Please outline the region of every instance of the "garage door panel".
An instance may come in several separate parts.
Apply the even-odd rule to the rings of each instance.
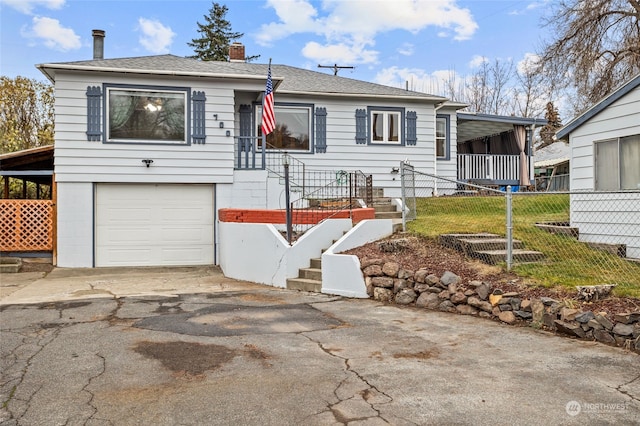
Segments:
[[[213,263],[213,185],[129,184],[98,184],[96,198],[96,266],[113,266],[196,265]]]

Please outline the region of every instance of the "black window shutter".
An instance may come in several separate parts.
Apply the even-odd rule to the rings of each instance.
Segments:
[[[240,137],[238,142],[239,144],[239,152],[244,152],[246,146],[246,150],[249,151],[251,146],[252,126],[252,116],[251,118],[252,109],[250,105],[243,104],[245,105],[240,105],[239,112],[239,135]]]
[[[406,115],[406,145],[417,145],[417,115],[415,111],[408,111]]]
[[[204,91],[193,91],[192,96],[192,111],[193,121],[192,142],[195,144],[204,144],[206,140],[205,119],[205,105],[206,97]]]
[[[365,109],[356,109],[356,134],[355,138],[357,144],[367,144],[367,113]]]
[[[315,152],[320,153],[326,153],[327,146],[326,133],[326,117],[327,115],[326,108],[322,107],[318,107],[315,111],[315,123],[316,129],[315,140]]]
[[[102,94],[100,86],[88,86],[86,91],[87,101],[87,141],[100,141],[102,137],[101,120],[101,116]]]

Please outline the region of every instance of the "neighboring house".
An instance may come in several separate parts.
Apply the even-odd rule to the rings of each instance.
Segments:
[[[570,174],[569,159],[569,147],[567,143],[563,141],[558,141],[536,151],[533,158],[534,164],[535,187],[537,191],[569,191],[569,178]]]
[[[102,60],[102,34],[94,32],[94,60],[37,65],[55,85],[56,101],[55,177],[57,184],[57,265],[75,267],[131,265],[166,265],[217,264],[220,247],[217,230],[217,211],[222,208],[284,208],[281,151],[293,155],[293,191],[305,192],[316,171],[325,171],[339,179],[343,170],[358,170],[373,177],[373,185],[392,198],[401,196],[398,166],[407,159],[419,170],[452,179],[457,178],[457,110],[462,106],[440,97],[276,64],[271,67],[275,92],[276,131],[266,141],[274,145],[263,151],[260,130],[261,104],[268,66],[244,62],[244,49],[229,62],[205,62],[169,55]]]
[[[640,258],[640,75],[637,75],[558,131],[557,138],[569,140],[570,152],[570,190],[577,193],[571,195],[571,226],[579,228],[580,239],[584,241],[613,244],[625,244],[627,257]]]

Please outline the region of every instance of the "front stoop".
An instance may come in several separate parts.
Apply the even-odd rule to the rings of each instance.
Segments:
[[[477,259],[485,263],[493,265],[506,261],[507,251],[506,252],[507,240],[499,235],[486,233],[478,234],[444,234],[439,236],[439,243],[444,246],[457,250],[472,258]],[[513,239],[512,258],[513,262],[524,263],[538,262],[544,259],[544,254],[540,252],[525,249],[523,242]]]
[[[291,278],[287,279],[287,289],[311,292],[316,292],[320,293],[322,288],[322,281],[321,258],[315,258],[310,260],[310,268],[303,268],[299,269],[299,276],[296,278]]]
[[[402,231],[402,212],[398,211],[396,205],[393,204],[391,198],[387,197],[380,197],[382,196],[374,198],[372,207],[375,209],[375,219],[392,219],[393,223],[393,233],[397,232]]]

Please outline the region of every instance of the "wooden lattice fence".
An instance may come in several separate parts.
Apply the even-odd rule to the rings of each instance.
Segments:
[[[17,200],[1,199],[0,204],[0,251],[14,252],[25,251],[53,251],[54,220],[54,205],[52,200]]]

